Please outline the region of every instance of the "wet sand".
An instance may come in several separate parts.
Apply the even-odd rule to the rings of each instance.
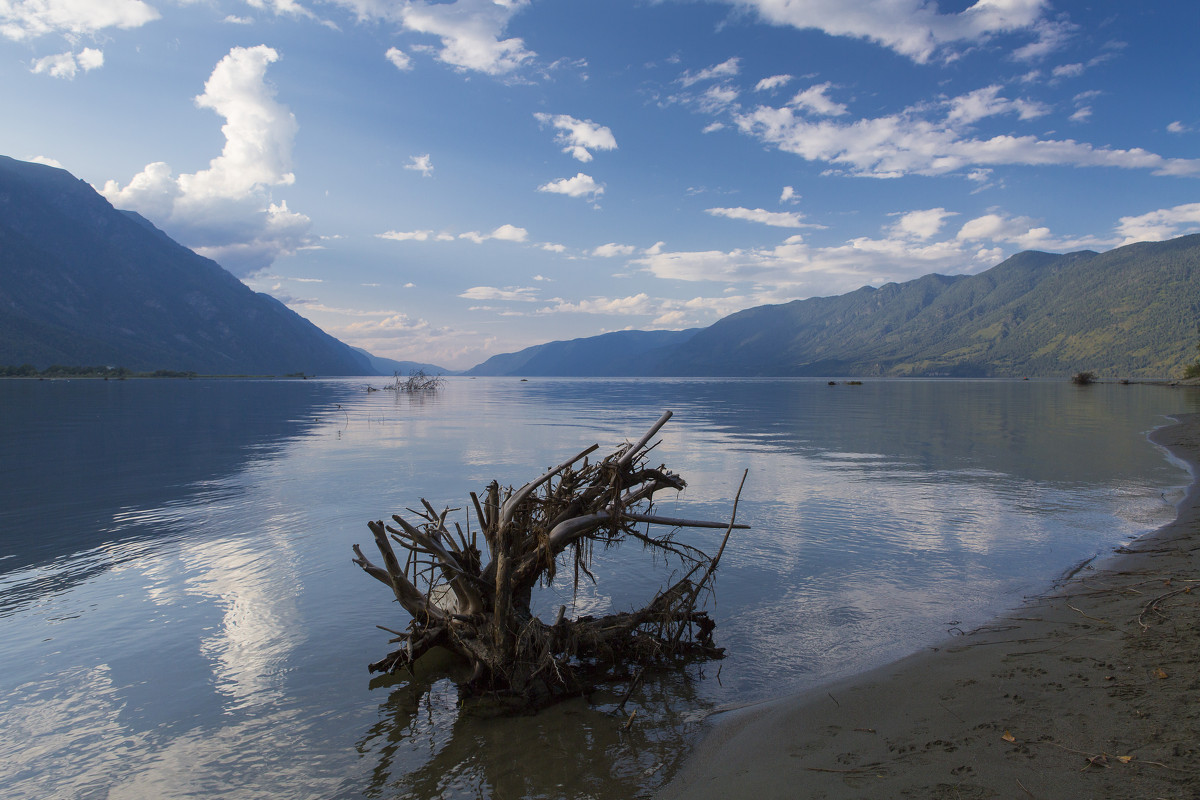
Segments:
[[[1192,466],[1194,482],[1174,522],[1076,573],[1060,585],[980,629],[871,672],[791,698],[723,713],[713,718],[713,729],[673,780],[658,794],[659,800],[746,797],[761,800],[785,798],[1200,798],[1200,485],[1196,481],[1200,459],[1200,414],[1189,414],[1151,437]]]

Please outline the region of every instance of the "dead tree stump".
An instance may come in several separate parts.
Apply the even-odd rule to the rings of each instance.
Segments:
[[[683,489],[686,481],[664,467],[648,468],[649,442],[672,415],[668,410],[637,443],[623,444],[601,460],[591,460],[595,444],[514,491],[493,480],[482,495],[470,494],[477,526],[448,525],[449,508],[439,512],[425,499],[410,521],[394,514],[393,523],[368,522],[384,566],[374,565],[355,544],[355,563],[389,588],[411,619],[406,630],[391,641],[401,646],[368,668],[373,672],[393,672],[410,667],[435,646],[448,649],[474,666],[466,691],[515,697],[525,704],[539,705],[585,691],[600,682],[627,676],[630,668],[693,658],[721,658],[724,651],[713,643],[714,623],[698,600],[711,585],[721,552],[714,558],[673,538],[680,527],[725,528],[725,542],[735,525],[736,499],[729,522],[709,522],[662,517],[651,513],[656,492]],[[652,550],[680,558],[684,575],[638,610],[597,617],[564,618],[563,608],[551,624],[531,613],[532,592],[538,584],[549,585],[561,565],[572,569],[576,589],[582,575],[590,577],[595,545],[610,546],[631,538]],[[667,533],[652,533],[653,525],[667,528]],[[487,558],[479,546],[481,532]],[[403,564],[394,546],[401,547]]]

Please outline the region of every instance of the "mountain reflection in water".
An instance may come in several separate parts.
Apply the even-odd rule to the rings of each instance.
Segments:
[[[418,397],[367,391],[361,381],[0,381],[0,753],[0,782],[7,798],[220,796],[227,798],[627,797],[645,793],[671,776],[713,708],[771,697],[868,668],[983,621],[1076,563],[1166,522],[1187,475],[1144,439],[1168,414],[1198,410],[1195,394],[1163,387],[1024,382],[869,381],[855,387],[815,381],[452,380],[436,395]],[[529,717],[497,718],[459,708],[453,684],[436,673],[371,682],[364,665],[385,653],[390,635],[374,627],[406,624],[384,588],[351,565],[351,544],[371,542],[365,524],[426,500],[459,509],[492,479],[518,485],[594,441],[607,448],[639,434],[667,408],[676,412],[653,456],[688,479],[690,488],[658,509],[673,516],[720,519],[728,514],[743,468],[751,469],[738,514],[753,530],[735,535],[721,563],[712,609],[728,659],[646,679],[618,713],[622,684]],[[546,616],[563,603],[572,615],[637,607],[669,580],[669,567],[628,546],[597,555],[597,583],[557,584],[539,593],[536,610]],[[693,531],[686,540],[713,552],[722,532]]]

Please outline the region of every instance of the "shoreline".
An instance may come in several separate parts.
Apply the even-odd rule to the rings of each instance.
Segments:
[[[1200,414],[1183,414],[1148,437],[1188,465],[1193,478],[1172,522],[1075,571],[1046,591],[980,628],[874,670],[790,697],[714,714],[712,727],[672,780],[655,795],[661,800],[755,796],[759,798],[960,798],[1193,797],[1200,786],[1200,488]]]

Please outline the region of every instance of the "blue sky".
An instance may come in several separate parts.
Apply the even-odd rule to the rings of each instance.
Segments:
[[[1022,250],[1097,250],[1200,231],[1200,3],[1190,0],[1138,3],[1120,1],[726,0],[0,0],[0,154],[62,166],[93,185],[118,207],[132,209],[343,340],[384,356],[462,368],[533,344],[621,330],[701,327],[741,308],[848,291],[928,274],[977,273]]]

